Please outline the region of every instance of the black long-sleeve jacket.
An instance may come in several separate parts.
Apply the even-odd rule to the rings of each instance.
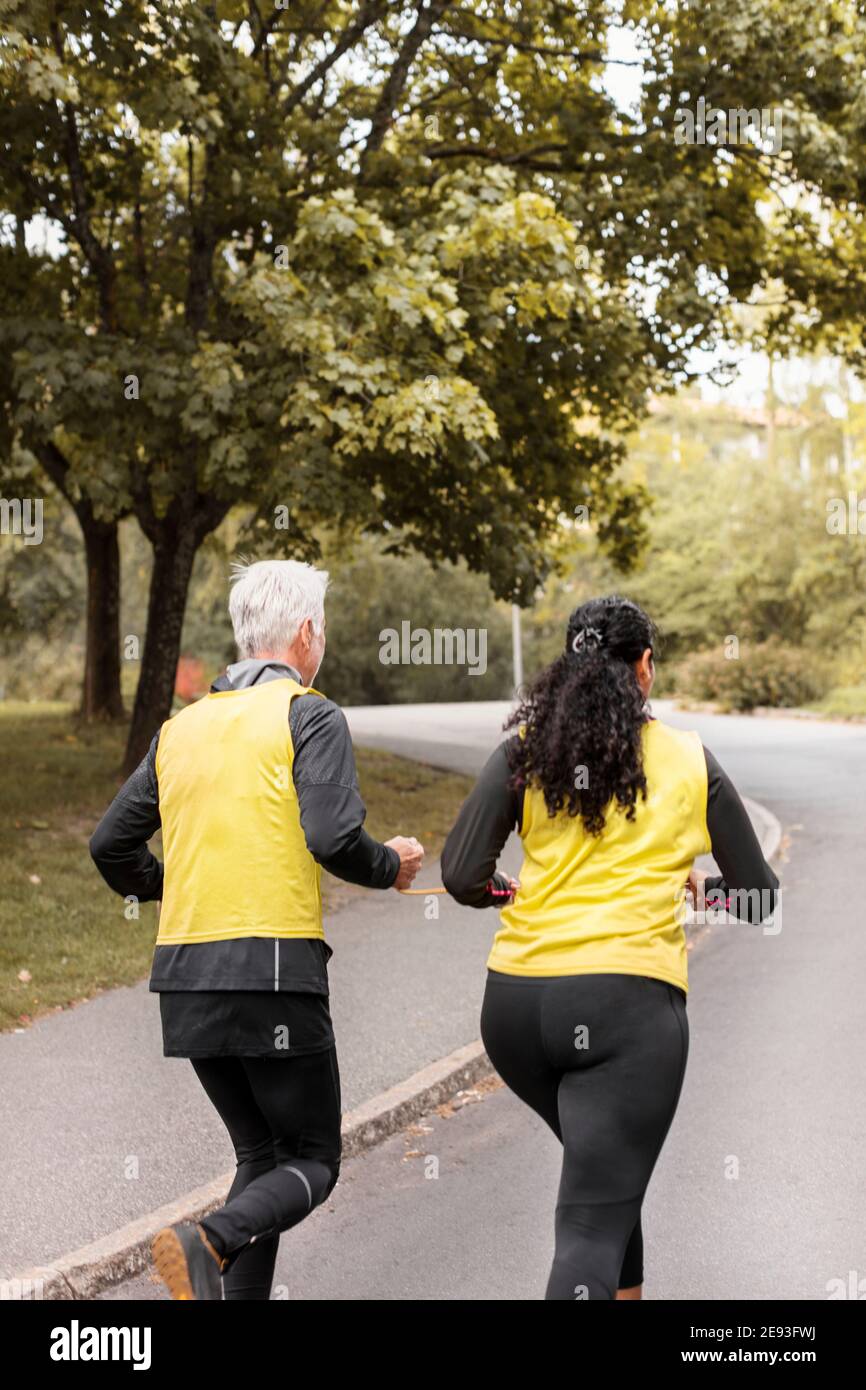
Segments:
[[[372,838],[363,827],[366,812],[358,787],[353,748],[345,716],[336,704],[317,695],[299,695],[291,702],[289,721],[294,752],[293,773],[305,839],[311,854],[328,872],[346,881],[374,889],[392,886],[400,866],[396,851]],[[326,966],[332,950],[323,940],[310,938],[279,938],[275,956],[274,940],[254,937],[155,947],[150,983],[152,991],[271,990],[328,993]],[[163,865],[149,850],[147,841],[160,829],[159,794],[156,771],[157,733],[144,759],[119,791],[91,837],[90,852],[106,883],[120,895],[150,902],[162,897]],[[300,681],[299,674],[285,663],[248,659],[235,665],[213,683],[212,690],[235,689],[288,676]]]
[[[451,830],[441,856],[442,882],[459,903],[479,908],[503,905],[502,890],[508,885],[504,876],[495,872],[497,860],[511,831],[520,827],[523,816],[523,790],[512,788],[509,750],[516,745],[516,735],[500,744],[487,762]],[[709,750],[704,749],[708,778],[707,821],[714,856],[722,874],[708,877],[704,885],[707,906],[730,904],[747,921],[760,922],[773,913],[780,881],[765,859],[748,814],[732,782]]]

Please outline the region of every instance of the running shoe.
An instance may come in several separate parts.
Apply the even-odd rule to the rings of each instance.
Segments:
[[[220,1256],[208,1238],[202,1226],[196,1223],[186,1222],[162,1228],[152,1242],[152,1252],[157,1271],[174,1300],[189,1301],[222,1300],[222,1274],[228,1266],[228,1260]]]

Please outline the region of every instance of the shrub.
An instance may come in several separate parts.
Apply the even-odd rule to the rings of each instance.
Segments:
[[[826,685],[813,653],[804,648],[788,646],[775,638],[759,644],[741,643],[738,657],[730,658],[719,648],[698,652],[682,661],[676,669],[676,695],[717,702],[725,709],[750,711],[760,706],[791,707],[803,705],[818,699],[825,693]]]

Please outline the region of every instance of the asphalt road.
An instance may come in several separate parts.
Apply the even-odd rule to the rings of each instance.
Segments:
[[[866,936],[859,884],[866,777],[866,728],[801,720],[676,715],[663,711],[676,724],[695,727],[744,792],[770,807],[784,825],[782,930],[774,936],[743,925],[710,928],[690,956],[690,1055],[682,1100],[645,1202],[646,1296],[667,1299],[826,1299],[837,1281],[866,1278],[866,1209],[862,1197],[866,1136],[863,1041],[866,1030]],[[481,1092],[456,1112],[436,1115],[348,1164],[330,1202],[282,1241],[274,1296],[295,1299],[541,1299],[551,1254],[559,1146],[539,1120],[502,1087]],[[387,734],[376,732],[374,711],[349,712],[355,739],[454,766],[477,767],[496,710],[467,706],[465,721],[442,706],[388,713]],[[474,1009],[461,1042],[475,1035],[484,972],[478,961],[469,970]],[[117,1298],[160,1297],[162,1291],[146,1276],[111,1292]],[[438,951],[432,961],[437,971],[449,968]]]

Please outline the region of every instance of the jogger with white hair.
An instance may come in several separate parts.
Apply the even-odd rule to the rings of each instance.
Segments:
[[[304,562],[272,560],[248,565],[238,562],[232,564],[229,610],[239,655],[243,659],[285,651],[299,638],[303,624],[309,620],[312,636],[321,637],[324,631],[324,601],[329,579],[328,573]]]
[[[237,1172],[225,1205],[199,1222],[166,1227],[153,1242],[156,1265],[174,1299],[268,1299],[281,1232],[296,1224],[332,1192],[340,1169],[340,1081],[329,1003],[327,964],[332,953],[323,936],[320,870],[370,888],[408,888],[424,859],[418,840],[398,836],[382,844],[367,835],[348,726],[341,710],[312,686],[324,654],[326,573],[297,561],[264,561],[234,568],[229,606],[240,659],[215,681],[208,695],[164,723],[145,758],[120,791],[91,838],[91,853],[108,885],[123,895],[162,902],[149,989],[159,994],[165,1056],[187,1057],[229,1132],[237,1157]],[[151,854],[146,842],[162,826],[164,865]]]

